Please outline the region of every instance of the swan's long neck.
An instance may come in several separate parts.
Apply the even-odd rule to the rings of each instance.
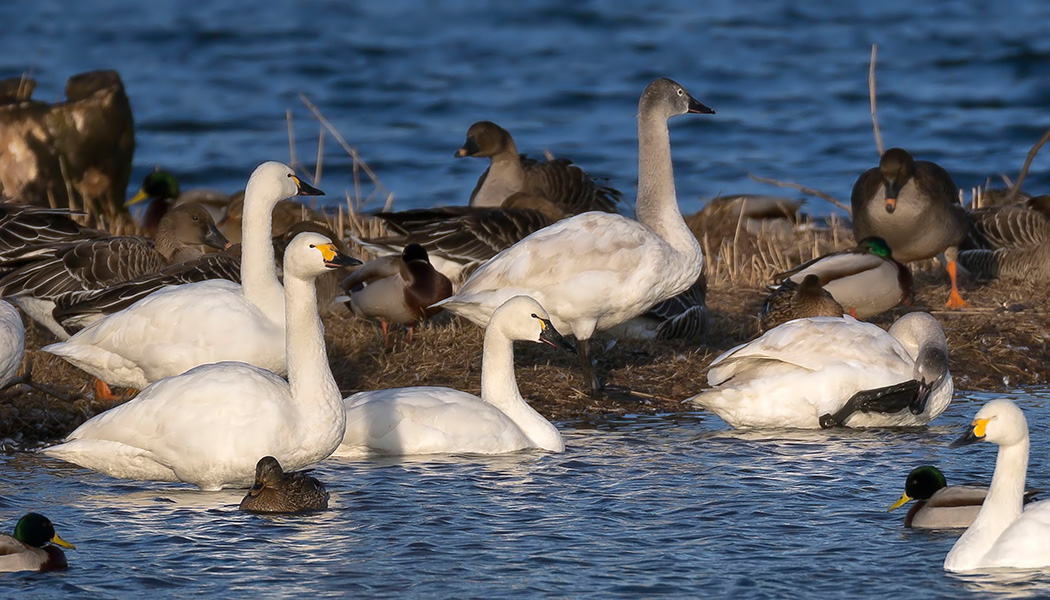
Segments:
[[[275,323],[284,323],[284,292],[276,274],[273,246],[271,236],[273,203],[261,202],[253,202],[247,199],[253,190],[248,189],[244,204],[242,222],[242,241],[241,282],[245,296],[250,302],[258,307]]]
[[[700,259],[700,247],[695,237],[685,224],[678,205],[674,182],[669,133],[666,120],[651,112],[642,110],[638,119],[639,153],[639,176],[636,208],[638,220],[656,232],[678,252],[696,257],[698,263]]]
[[[482,399],[496,407],[509,417],[532,442],[536,446],[543,449],[561,452],[564,448],[564,442],[556,428],[524,401],[520,394],[514,374],[512,341],[500,331],[498,326],[490,323],[485,335],[482,365],[481,386]]]
[[[314,281],[286,275],[285,281],[286,309],[286,348],[288,368],[288,379],[292,395],[301,411],[300,421],[309,435],[317,435],[324,429],[335,428],[339,434],[333,438],[331,448],[325,456],[333,452],[338,445],[345,427],[345,414],[340,393],[330,369],[324,338],[324,330],[318,313],[316,291]]]
[[[1029,450],[1029,441],[1026,435],[1021,442],[1008,446],[1000,446],[995,469],[989,491],[975,520],[955,544],[945,560],[945,568],[952,570],[966,570],[981,566],[981,560],[1007,527],[1016,520],[1023,510],[1023,498]]]

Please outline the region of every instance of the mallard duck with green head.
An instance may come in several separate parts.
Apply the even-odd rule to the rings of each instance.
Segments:
[[[0,572],[31,571],[47,571],[67,568],[68,564],[61,548],[75,549],[74,545],[64,540],[56,533],[50,519],[40,514],[31,512],[23,516],[16,524],[13,535],[0,534]]]
[[[944,475],[936,466],[924,465],[913,469],[906,478],[905,492],[887,511],[892,511],[912,501],[916,501],[905,516],[904,527],[920,529],[940,529],[967,528],[972,524],[988,493],[988,486],[964,485],[948,486]],[[1024,499],[1026,503],[1033,499],[1040,490],[1030,490],[1025,492]]]

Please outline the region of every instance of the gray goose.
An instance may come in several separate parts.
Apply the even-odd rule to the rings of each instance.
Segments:
[[[62,340],[68,339],[69,335],[52,316],[56,298],[68,293],[102,289],[148,274],[155,273],[168,265],[194,259],[202,254],[201,245],[223,248],[227,242],[217,229],[209,213],[200,205],[188,204],[169,211],[162,220],[156,239],[152,240],[138,236],[116,236],[55,244],[34,252],[0,280],[0,296],[9,298],[33,319],[46,327]]]
[[[82,226],[72,219],[73,213],[67,209],[55,209],[4,202],[0,202],[0,272],[3,272],[3,263],[17,257],[25,257],[28,248],[38,249],[45,245],[103,237],[111,235],[107,232]]]
[[[599,185],[581,169],[563,157],[540,162],[519,154],[515,143],[509,132],[491,121],[479,121],[469,127],[464,145],[456,151],[455,157],[490,158],[490,166],[480,177],[470,196],[469,206],[482,207],[499,207],[508,197],[517,192],[523,192],[545,198],[567,214],[575,214],[596,210],[607,212],[617,212],[617,206],[622,200],[622,193],[611,187]]]
[[[959,202],[957,188],[948,172],[933,162],[916,160],[905,150],[892,147],[882,155],[879,166],[866,171],[856,181],[851,195],[854,235],[857,240],[877,235],[888,243],[896,260],[904,263],[929,258],[944,253],[952,290],[946,307],[959,308],[968,306],[959,294],[956,278],[956,263],[959,247],[969,232],[970,222],[966,212]]]
[[[1044,283],[1050,280],[1050,196],[1042,195],[1030,198],[1020,203],[986,207],[969,211],[974,223],[973,242],[979,248],[962,251],[959,257],[960,264],[976,278],[982,280],[1001,278],[1024,282]]]

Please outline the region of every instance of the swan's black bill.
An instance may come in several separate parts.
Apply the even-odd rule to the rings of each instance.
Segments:
[[[317,246],[324,258],[325,267],[334,268],[354,266],[363,264],[361,261],[337,250],[333,244],[326,244]]]
[[[957,439],[952,442],[948,447],[953,449],[979,442],[984,440],[984,435],[978,436],[975,432],[978,426],[971,425],[965,433]]]
[[[715,114],[714,110],[698,101],[690,95],[689,99],[687,113],[709,114]]]
[[[543,327],[539,339],[542,342],[550,345],[570,352],[576,355],[577,349],[565,337],[556,330],[550,320],[537,317],[543,323]]]
[[[296,176],[291,176],[296,183],[298,190],[297,195],[302,196],[322,196],[326,194],[323,191],[308,184]]]

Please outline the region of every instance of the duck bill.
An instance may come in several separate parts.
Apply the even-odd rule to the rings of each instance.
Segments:
[[[687,113],[706,114],[715,114],[714,110],[698,101],[690,95],[688,101],[688,106]]]
[[[141,189],[140,189],[134,197],[125,202],[125,206],[130,206],[141,202],[149,197],[148,193]]]
[[[213,223],[209,228],[207,235],[204,237],[203,241],[205,245],[221,250],[226,249],[230,244],[228,240],[218,229]]]
[[[298,190],[297,195],[302,196],[322,196],[326,194],[323,191],[310,185],[303,181],[298,176],[293,176],[293,178],[296,183]]]
[[[478,153],[479,149],[475,141],[472,137],[468,137],[463,146],[454,153],[454,158],[460,158],[474,155]]]
[[[892,511],[902,506],[913,499],[905,493],[896,501],[896,502],[887,509],[887,513],[888,512]]]
[[[63,539],[56,533],[52,538],[50,542],[62,547],[70,549],[75,549],[74,545],[68,542]]]
[[[578,353],[576,347],[569,342],[562,334],[556,330],[550,320],[546,319],[540,319],[545,324],[539,338],[541,342],[545,343],[554,347],[568,351],[574,354]]]

